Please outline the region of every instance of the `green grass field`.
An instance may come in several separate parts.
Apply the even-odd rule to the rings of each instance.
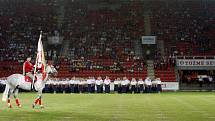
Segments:
[[[44,94],[43,99],[44,109],[37,108],[32,110],[31,105],[34,99],[35,95],[34,93],[20,93],[20,97],[23,107],[21,108],[16,107],[13,99],[13,109],[8,109],[5,102],[0,102],[0,120],[3,121],[69,121],[215,121],[215,92],[167,92],[169,93],[153,94],[71,94]]]

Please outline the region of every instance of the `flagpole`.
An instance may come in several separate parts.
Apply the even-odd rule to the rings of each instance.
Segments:
[[[32,90],[34,85],[36,73],[37,66],[38,56],[38,52],[36,58],[36,59],[34,67],[33,80],[32,81],[31,88]],[[40,31],[40,34],[38,44],[41,40],[42,36],[42,31]],[[37,51],[38,51],[38,50],[37,49]]]

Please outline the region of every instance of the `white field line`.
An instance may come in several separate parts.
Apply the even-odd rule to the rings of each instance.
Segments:
[[[63,117],[63,118],[68,119],[72,119],[74,117],[65,116],[67,117]]]
[[[165,115],[161,109],[160,109],[158,105],[155,105],[155,102],[154,104],[152,103],[147,103],[150,105],[151,109],[152,110],[154,115],[156,115],[155,119],[156,118],[158,120],[163,120],[168,121],[168,117],[166,116]],[[149,101],[147,102],[150,102],[150,98],[149,100],[150,97],[146,97],[145,99]]]
[[[10,116],[6,116],[0,115],[0,118],[8,118]]]
[[[214,104],[214,99],[210,100],[212,99],[205,98],[201,98],[201,100],[203,100],[205,102],[212,104]]]
[[[209,114],[205,111],[204,110],[200,110],[196,107],[191,104],[192,103],[187,103],[186,101],[179,99],[181,98],[171,97],[171,98],[184,105],[192,110],[192,111],[189,112],[196,112],[206,117],[206,118],[211,117],[213,117],[209,115],[211,114]]]
[[[118,119],[121,115],[120,116],[121,113],[120,112],[122,109],[122,105],[121,100],[122,102],[121,95],[119,95],[119,100],[116,107],[118,107],[116,109],[112,114],[112,119],[113,121],[118,120]]]
[[[215,119],[215,117],[207,117],[210,119]]]
[[[207,98],[202,98],[200,99],[209,104],[214,104],[214,100],[211,100]],[[211,116],[211,115],[207,113],[207,115],[210,115],[206,118],[212,119],[215,119],[215,115]]]

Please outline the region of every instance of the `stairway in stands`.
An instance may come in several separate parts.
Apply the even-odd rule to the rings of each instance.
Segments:
[[[141,40],[137,40],[134,42],[135,56],[137,56],[141,58],[143,57],[143,53],[142,48]]]
[[[147,35],[150,36],[151,35],[151,31],[150,16],[150,11],[148,10],[144,12],[144,29],[146,37]],[[147,75],[148,77],[153,78],[155,77],[154,66],[154,61],[152,59],[148,59],[146,63],[147,63]],[[149,50],[152,51],[154,50]]]
[[[163,56],[165,55],[165,51],[164,47],[165,49],[164,45],[164,41],[162,40],[158,40],[156,41],[157,43],[157,47],[160,51],[162,57]]]
[[[151,30],[150,17],[150,11],[145,11],[144,14],[144,31],[146,36],[150,36],[151,34]]]
[[[68,52],[70,45],[70,40],[63,40],[63,44],[64,43],[62,48],[61,53],[60,55],[64,57],[67,56],[69,51]]]
[[[58,3],[59,7],[57,11],[58,17],[58,27],[60,30],[63,26],[64,21],[65,17],[65,5],[66,3],[62,0],[58,0]],[[62,46],[62,48],[60,54],[62,56],[67,56],[70,43],[70,40],[66,40],[64,39],[62,43],[64,43]]]
[[[152,60],[147,60],[147,73],[148,77],[152,78],[151,79],[155,77],[154,66],[154,61]]]
[[[58,19],[58,27],[59,29],[63,27],[62,26],[64,21],[65,14],[64,16],[65,10],[65,2],[64,2],[61,0],[57,0],[59,7],[57,11]]]

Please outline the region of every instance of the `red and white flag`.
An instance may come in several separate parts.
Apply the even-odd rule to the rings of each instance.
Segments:
[[[44,53],[42,41],[41,38],[42,40],[42,32],[41,30],[40,36],[38,41],[37,54],[35,65],[34,71],[33,82],[34,84],[36,73],[37,70],[41,70],[43,74],[45,73],[46,63]]]
[[[41,38],[42,38],[42,33],[41,31],[38,43],[37,54],[36,61],[35,65],[36,64],[37,69],[43,69],[40,71],[45,72],[45,67],[46,65],[44,53],[43,46]]]

